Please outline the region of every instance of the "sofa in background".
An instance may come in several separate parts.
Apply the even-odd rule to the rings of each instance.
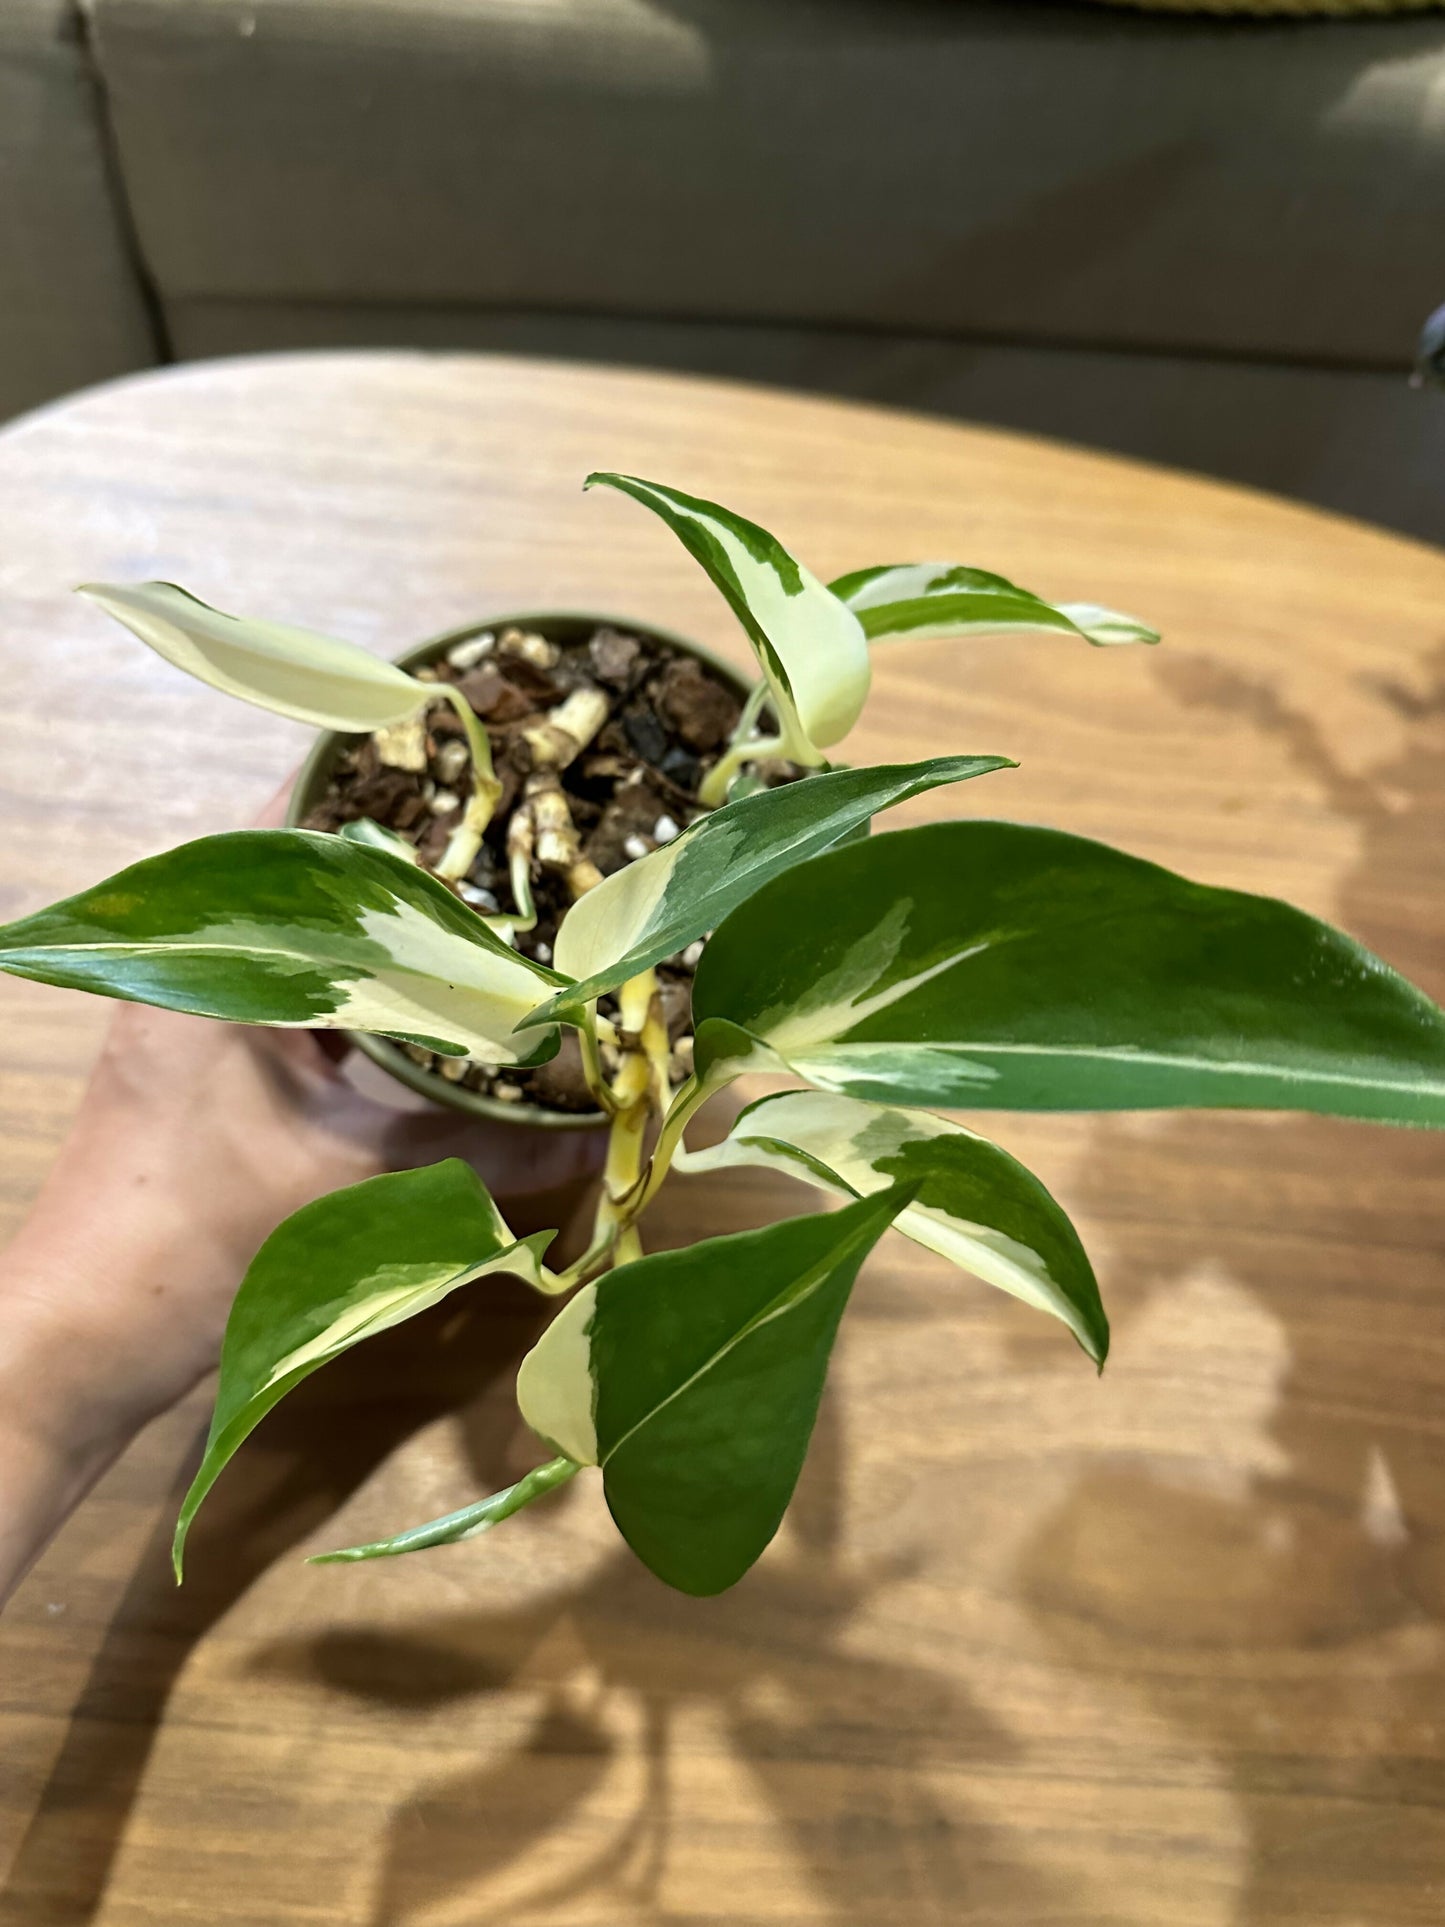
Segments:
[[[1445,527],[1445,397],[1412,394],[1404,380],[1420,321],[1445,295],[1445,16],[1275,22],[1143,16],[1045,0],[87,0],[5,0],[0,15],[0,407],[13,411],[74,385],[163,358],[346,344],[499,348],[727,373],[971,417],[1141,455],[1257,484],[1439,539]]]

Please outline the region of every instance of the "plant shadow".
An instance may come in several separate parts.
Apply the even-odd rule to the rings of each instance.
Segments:
[[[259,1650],[257,1670],[324,1682],[331,1691],[396,1708],[462,1707],[524,1681],[537,1703],[527,1732],[503,1751],[420,1789],[393,1812],[368,1927],[404,1927],[433,1917],[520,1921],[574,1905],[638,1923],[701,1918],[694,1907],[670,1910],[668,1888],[687,1858],[675,1842],[677,1754],[693,1756],[698,1715],[719,1732],[729,1761],[743,1767],[746,1787],[813,1893],[817,1920],[858,1923],[1061,1918],[1066,1898],[1045,1875],[1016,1857],[999,1831],[938,1792],[939,1771],[964,1759],[1008,1763],[1017,1749],[951,1677],[904,1651],[880,1659],[850,1648],[849,1624],[887,1586],[912,1574],[912,1560],[861,1570],[843,1554],[843,1457],[838,1402],[827,1398],[784,1537],[741,1585],[713,1600],[686,1599],[665,1589],[623,1549],[580,1582],[519,1610],[471,1610],[424,1619],[402,1636],[348,1628]],[[710,1830],[737,1825],[745,1845],[764,1837],[730,1781],[727,1803],[707,1815]],[[595,1799],[612,1773],[631,1782],[623,1808]],[[641,1768],[620,1774],[624,1747]]]
[[[1445,1488],[1438,1475],[1445,1364],[1431,1321],[1445,1278],[1441,1140],[1317,1120],[1287,1125],[1208,1114],[1172,1117],[1143,1142],[1126,1122],[1100,1121],[1069,1201],[1108,1229],[1113,1251],[1107,1288],[1120,1345],[1205,1262],[1283,1333],[1289,1354],[1268,1419],[1269,1464],[1230,1490],[1178,1481],[1142,1454],[1097,1460],[1027,1541],[1013,1590],[1066,1666],[1146,1697],[1170,1731],[1188,1734],[1220,1764],[1247,1838],[1234,1927],[1353,1927],[1364,1919],[1408,1927],[1434,1919],[1445,1839]],[[860,1569],[846,1549],[847,1494],[840,1408],[830,1397],[784,1538],[739,1588],[711,1602],[678,1599],[621,1553],[536,1606],[432,1616],[400,1636],[352,1628],[260,1648],[255,1671],[316,1680],[360,1703],[420,1712],[479,1704],[524,1680],[537,1701],[527,1732],[505,1752],[419,1788],[394,1810],[382,1845],[370,1927],[398,1927],[475,1902],[494,1921],[604,1898],[617,1917],[668,1920],[678,1754],[699,1713],[714,1726],[817,1897],[817,1918],[846,1923],[1075,1919],[1077,1896],[1027,1859],[1028,1839],[977,1814],[942,1779],[963,1761],[1010,1767],[1020,1744],[898,1627],[886,1657],[859,1651],[852,1628],[910,1568]],[[280,1406],[230,1469],[195,1526],[184,1590],[169,1575],[169,1537],[182,1477],[115,1611],[0,1904],[5,1927],[85,1923],[96,1916],[170,1695],[189,1654],[276,1560],[315,1531],[417,1428],[452,1414],[481,1490],[503,1482],[515,1435],[508,1381],[540,1318],[525,1289],[500,1283],[483,1302],[442,1307],[333,1364]],[[1159,668],[1187,703],[1244,715],[1309,773],[1360,832],[1360,856],[1340,890],[1340,920],[1438,997],[1445,975],[1431,918],[1445,800],[1445,650],[1426,696],[1385,690],[1408,723],[1408,745],[1388,767],[1362,777],[1342,769],[1314,728],[1263,684],[1189,659]],[[683,1187],[660,1242],[738,1228],[739,1193],[696,1179]],[[619,1762],[618,1707],[631,1711],[642,1777],[616,1824],[596,1820],[597,1797]],[[783,1182],[748,1190],[742,1209],[759,1222],[802,1199]]]
[[[1440,1476],[1445,1379],[1439,1308],[1445,1296],[1445,1148],[1438,1135],[1316,1119],[1267,1120],[1199,1112],[1170,1116],[1142,1140],[1125,1120],[1100,1121],[1069,1202],[1106,1229],[1116,1359],[1202,1275],[1223,1281],[1280,1338],[1280,1363],[1253,1466],[1232,1469],[1125,1452],[1095,1461],[1036,1531],[1019,1562],[1018,1596],[1071,1667],[1130,1680],[1174,1731],[1191,1731],[1223,1769],[1245,1836],[1233,1927],[1355,1927],[1366,1919],[1403,1927],[1438,1920],[1445,1836],[1445,1485]],[[1262,681],[1185,658],[1158,669],[1188,704],[1243,717],[1322,789],[1332,807],[1360,830],[1359,856],[1339,889],[1338,920],[1438,999],[1445,993],[1445,960],[1439,949],[1439,842],[1445,826],[1445,650],[1426,667],[1434,683],[1424,696],[1376,686],[1409,724],[1403,753],[1364,776],[1343,768],[1317,729]],[[1208,1421],[1208,1386],[1195,1382],[1182,1431]]]
[[[484,1478],[503,1464],[513,1436],[506,1401],[488,1394],[510,1377],[543,1323],[537,1298],[520,1280],[504,1276],[489,1280],[486,1294],[442,1304],[335,1361],[288,1396],[229,1465],[190,1530],[184,1586],[177,1588],[170,1565],[173,1524],[204,1447],[201,1433],[175,1478],[110,1620],[67,1721],[66,1736],[17,1850],[0,1903],[0,1927],[68,1927],[91,1920],[99,1907],[172,1692],[190,1653],[275,1563],[316,1532],[414,1432],[450,1413],[470,1462]],[[531,1202],[514,1214],[518,1231],[534,1230]]]

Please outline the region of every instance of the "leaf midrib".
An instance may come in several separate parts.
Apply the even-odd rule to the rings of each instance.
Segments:
[[[39,955],[53,957],[66,953],[93,955],[129,953],[138,956],[162,952],[169,954],[192,952],[204,955],[295,962],[314,967],[330,962],[353,965],[361,975],[346,981],[362,981],[378,978],[382,971],[371,963],[313,952],[191,940],[176,943],[165,939],[144,939],[130,942],[84,943],[60,943],[0,949],[0,964],[11,958],[22,960]],[[416,970],[392,953],[386,952],[386,970],[424,982],[443,984],[450,990],[485,995],[493,994],[481,986],[464,984],[424,971]],[[482,955],[490,954],[477,945]]]
[[[591,989],[614,971],[621,973],[617,981],[637,967],[636,958],[656,941],[663,930],[669,900],[675,897],[687,855],[683,851],[659,899],[655,922],[648,925],[621,959],[558,993],[553,1002],[564,1010],[580,988],[590,995],[605,995],[607,986]],[[737,867],[746,873],[781,858],[781,867],[787,867],[793,852],[820,832],[816,819],[785,842],[770,844],[767,852],[752,863],[744,862]],[[984,754],[938,759],[952,764],[965,763],[983,766],[953,780],[959,780],[1016,766],[1008,759]],[[942,787],[948,779],[941,776],[936,779],[919,777],[901,786],[904,792],[912,788],[913,795],[899,794],[870,806],[870,813],[907,801],[928,788]],[[847,814],[841,805],[833,815]],[[665,940],[674,941],[670,933]]]
[[[866,1233],[855,1232],[836,1245],[797,1281],[780,1291],[771,1302],[751,1318],[688,1377],[634,1423],[598,1463],[604,1469],[632,1438],[715,1368],[755,1331],[804,1304],[825,1282],[853,1247],[865,1241]]]
[[[1120,1046],[1006,1044],[989,1042],[914,1040],[857,1040],[850,1045],[844,1033],[821,1050],[797,1053],[802,1062],[816,1062],[827,1056],[830,1049],[909,1052],[919,1050],[961,1055],[1009,1055],[1043,1057],[1084,1057],[1131,1063],[1197,1069],[1262,1078],[1275,1077],[1294,1082],[1343,1084],[1368,1089],[1432,1090],[1445,1095],[1445,1081],[1405,1083],[1387,1076],[1367,1077],[1333,1071],[1303,1071],[1278,1064],[1172,1055]]]

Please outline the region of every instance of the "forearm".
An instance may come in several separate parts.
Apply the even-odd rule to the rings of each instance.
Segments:
[[[87,1489],[143,1426],[185,1394],[216,1363],[231,1301],[254,1254],[276,1225],[314,1198],[387,1170],[458,1154],[485,1158],[490,1189],[504,1200],[585,1178],[593,1161],[587,1135],[488,1130],[438,1112],[410,1117],[353,1090],[306,1032],[255,1032],[138,1006],[121,1006],[71,1133],[25,1223],[0,1260],[0,1603]]]
[[[50,1296],[65,1261],[57,1251],[52,1271],[32,1239],[0,1257],[0,1605],[4,1602],[69,1513],[151,1415],[144,1400],[135,1397],[120,1374],[108,1372],[99,1335],[68,1326],[57,1317]]]
[[[8,1408],[0,1420],[0,1607],[5,1602],[67,1516],[127,1443],[126,1434],[104,1423],[76,1425],[70,1413],[58,1430],[43,1413],[28,1423],[25,1415]],[[35,1365],[7,1341],[0,1369],[0,1397],[11,1407],[18,1377],[28,1381]]]
[[[0,1605],[75,1506],[145,1424],[190,1389],[214,1355],[228,1299],[239,1275],[237,1260],[179,1221],[173,1204],[126,1169],[107,1168],[103,1160],[77,1158],[73,1141],[18,1234],[0,1257]]]

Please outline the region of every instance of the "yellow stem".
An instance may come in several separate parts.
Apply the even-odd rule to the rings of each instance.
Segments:
[[[607,1082],[600,1054],[595,1006],[588,1006],[586,1020],[578,1032],[585,1080],[589,1091],[601,1109],[610,1116],[615,1115],[617,1106],[612,1091]]]
[[[610,1222],[594,1238],[587,1251],[570,1266],[556,1276],[555,1291],[559,1294],[589,1280],[607,1264],[618,1241],[619,1234],[616,1222]]]
[[[462,722],[472,762],[473,793],[460,822],[454,830],[437,868],[437,875],[452,880],[465,876],[474,861],[501,794],[501,785],[495,774],[486,730],[462,692],[453,685],[439,682],[426,687],[450,704]]]
[[[703,779],[698,792],[698,800],[705,808],[714,809],[725,803],[729,786],[734,777],[746,763],[770,758],[780,753],[785,748],[781,736],[760,736],[738,743],[733,743]]]
[[[622,1059],[603,1106],[612,1112],[608,1148],[592,1243],[598,1246],[611,1234],[613,1264],[627,1263],[641,1255],[642,1245],[632,1223],[637,1213],[628,1207],[644,1180],[643,1154],[648,1128],[656,1103],[654,1063],[648,1047],[648,1026],[661,1023],[656,1016],[656,979],[651,969],[624,983],[619,992],[618,1041],[622,1050]],[[584,1069],[589,1062],[589,1045],[584,1027]],[[600,1072],[600,1054],[593,1061]]]

